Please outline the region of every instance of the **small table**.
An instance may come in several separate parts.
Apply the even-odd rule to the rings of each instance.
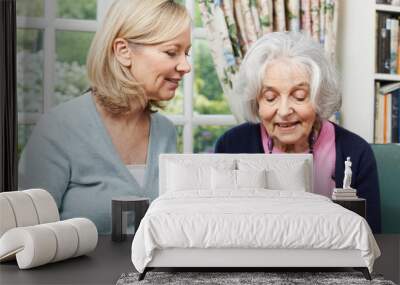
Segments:
[[[130,196],[124,196],[112,198],[112,241],[122,241],[126,239],[127,233],[127,212],[134,212],[134,220],[135,232],[136,232],[142,219],[144,216],[149,206],[150,201],[149,198],[144,197]]]
[[[353,198],[351,199],[332,199],[333,202],[338,204],[345,208],[354,212],[361,216],[361,217],[366,218],[366,200],[362,198]]]

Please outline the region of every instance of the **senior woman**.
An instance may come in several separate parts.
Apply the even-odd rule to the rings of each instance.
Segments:
[[[191,68],[187,60],[188,52],[191,45],[191,20],[186,8],[169,0],[117,0],[111,6],[100,29],[96,33],[88,54],[87,69],[91,88],[89,92],[58,106],[42,117],[33,132],[22,154],[19,164],[19,189],[43,187],[52,194],[59,208],[61,218],[87,217],[95,223],[100,233],[109,233],[111,228],[111,197],[127,195],[145,196],[154,199],[158,194],[158,157],[160,153],[176,152],[176,131],[174,125],[165,117],[155,112],[154,108],[160,106],[160,102],[169,100],[173,97],[181,79]]]
[[[235,94],[247,122],[229,130],[218,139],[214,152],[221,153],[312,153],[314,158],[314,192],[331,198],[333,187],[341,188],[344,176],[344,161],[351,156],[353,174],[351,186],[357,189],[358,196],[366,199],[367,219],[373,231],[377,233],[381,231],[380,216],[380,203],[376,161],[368,143],[357,135],[329,121],[328,118],[340,107],[341,101],[337,75],[334,65],[330,63],[322,47],[307,36],[299,33],[279,32],[266,35],[255,42],[246,55],[239,72],[235,86]]]

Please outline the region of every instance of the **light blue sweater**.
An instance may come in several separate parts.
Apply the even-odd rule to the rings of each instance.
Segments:
[[[139,185],[120,158],[103,123],[90,94],[85,94],[66,103],[59,105],[41,118],[34,130],[21,156],[19,163],[19,189],[40,188],[48,190],[53,196],[59,208],[61,218],[86,217],[92,220],[97,226],[99,233],[111,233],[111,205],[112,197],[130,195],[148,197],[152,200],[158,196],[158,158],[160,153],[176,153],[176,131],[174,125],[165,117],[157,113],[151,115],[150,135],[143,189]]]

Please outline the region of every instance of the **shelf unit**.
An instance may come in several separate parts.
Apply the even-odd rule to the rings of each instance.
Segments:
[[[400,7],[380,4],[375,4],[375,0],[352,0],[350,1],[340,0],[339,12],[340,18],[337,36],[338,64],[341,75],[342,99],[342,123],[344,127],[354,132],[362,137],[370,143],[373,143],[374,133],[374,113],[375,81],[383,81],[400,82],[400,75],[376,73],[375,62],[376,54],[376,16],[377,12],[388,12],[394,14],[400,14]]]
[[[400,6],[387,5],[383,4],[375,4],[375,11],[380,11],[394,13],[400,13]]]
[[[376,73],[375,74],[374,82],[384,82],[389,83],[400,82],[400,75],[398,74]],[[400,16],[400,8],[399,6],[387,5],[380,5],[376,4],[375,7],[375,15],[376,15],[380,12],[390,13],[388,14],[393,15]],[[376,38],[375,40],[375,48],[378,44]],[[375,50],[375,59],[378,55],[377,54],[377,50]],[[381,96],[379,95],[375,95],[377,91],[378,90],[374,90],[375,92],[374,96]],[[375,31],[375,36],[377,32],[378,32],[376,28]],[[376,27],[377,23],[375,23],[375,28]],[[391,141],[391,138],[389,138],[389,141]],[[376,104],[375,101],[374,104]],[[375,143],[377,143],[376,140]]]

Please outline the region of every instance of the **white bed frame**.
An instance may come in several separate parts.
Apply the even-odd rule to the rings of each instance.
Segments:
[[[325,267],[352,267],[363,272],[366,279],[371,280],[369,272],[359,250],[340,250],[318,249],[245,249],[231,248],[217,249],[213,248],[207,249],[193,249],[171,248],[169,249],[157,249],[154,253],[153,258],[139,278],[141,281],[145,276],[146,272],[154,268],[191,267],[225,267],[238,268],[239,271],[243,271],[243,268],[298,267],[316,267],[320,268]],[[285,154],[277,154],[273,156],[267,156],[263,154],[161,154],[159,161],[159,191],[160,195],[166,191],[165,187],[167,178],[166,169],[167,161],[179,159],[214,160],[222,157],[235,159],[242,158],[251,156],[255,158],[263,158],[272,157],[275,159],[298,159],[307,161],[312,169],[312,155],[308,154],[291,155]],[[309,179],[312,181],[312,170]],[[312,192],[312,188],[307,190]]]

